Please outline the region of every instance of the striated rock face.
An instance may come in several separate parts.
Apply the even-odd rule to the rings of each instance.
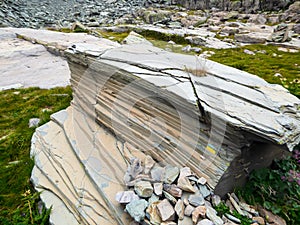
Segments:
[[[188,166],[218,194],[223,195],[237,185],[241,184],[243,180],[252,169],[269,165],[272,159],[281,155],[285,149],[291,150],[300,140],[300,101],[280,86],[270,84],[254,75],[201,58],[167,52],[147,44],[135,44],[111,47],[107,42],[97,51],[92,51],[90,45],[75,46],[65,52],[71,71],[71,82],[74,92],[74,98],[72,104],[68,109],[52,115],[52,121],[37,129],[33,137],[31,154],[36,162],[32,175],[32,180],[38,190],[43,191],[41,196],[48,206],[53,205],[51,220],[55,225],[62,221],[58,216],[63,212],[65,224],[129,224],[129,219],[115,199],[116,193],[124,189],[124,178],[127,186],[135,186],[130,176],[149,182],[148,178],[141,173],[141,163],[137,161],[129,168],[129,162],[134,158],[145,158],[145,153],[152,156],[161,166],[169,164],[179,167]],[[167,172],[159,166],[151,169],[158,181],[166,179],[168,173],[168,179],[176,179],[179,172],[171,169]],[[162,192],[161,187],[155,186],[154,193]],[[147,162],[147,168],[153,166],[151,162]],[[139,185],[140,190],[144,190],[146,186]]]

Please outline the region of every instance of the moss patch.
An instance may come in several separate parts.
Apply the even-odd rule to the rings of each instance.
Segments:
[[[69,105],[72,98],[71,87],[65,88],[58,88],[47,90],[35,88],[1,91],[0,94],[0,224],[42,224],[39,218],[39,214],[34,218],[33,214],[36,210],[38,199],[33,189],[29,180],[33,166],[33,162],[30,158],[30,147],[32,135],[36,129],[27,127],[29,119],[35,117],[41,120],[40,125],[45,123],[50,120],[50,115],[57,111],[65,108]]]

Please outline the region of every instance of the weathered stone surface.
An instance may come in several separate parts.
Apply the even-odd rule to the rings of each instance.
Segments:
[[[157,195],[153,194],[152,194],[150,198],[148,200],[149,205],[155,202],[159,201],[159,197]]]
[[[202,195],[203,194],[197,193],[199,194],[194,194],[189,196],[188,200],[190,204],[196,207],[202,205],[204,205],[204,199]]]
[[[174,197],[179,198],[182,196],[182,191],[178,186],[174,184],[170,185],[168,184],[164,184],[163,187],[163,189]]]
[[[103,224],[108,223],[127,223],[122,209],[114,199],[117,192],[124,189],[123,178],[130,160],[138,155],[143,160],[145,151],[163,165],[171,164],[176,167],[188,165],[198,177],[205,177],[210,187],[215,188],[215,193],[222,195],[232,189],[241,176],[246,176],[245,171],[250,171],[257,166],[266,166],[277,154],[282,153],[284,147],[292,150],[295,144],[299,142],[299,99],[291,95],[282,87],[269,84],[256,76],[200,58],[167,52],[149,45],[133,45],[115,46],[99,41],[99,49],[95,51],[87,44],[76,45],[65,52],[72,74],[71,82],[74,89],[74,98],[70,108],[52,116],[51,122],[39,128],[33,138],[32,152],[36,165],[32,177],[36,187],[45,187],[61,199],[61,204],[74,215],[73,220],[93,225],[91,217]],[[204,63],[207,71],[206,76],[196,76],[191,72]],[[164,173],[162,169],[158,180],[163,179]],[[61,209],[55,206],[53,212]],[[155,166],[150,173],[152,177]],[[83,203],[79,208],[77,202]],[[240,149],[244,149],[242,157]],[[246,164],[240,165],[241,160]]]
[[[39,125],[40,121],[40,119],[38,118],[31,118],[30,120],[29,118],[28,126],[29,128],[36,127]]]
[[[179,220],[181,220],[185,217],[184,216],[185,209],[184,204],[183,202],[180,198],[175,205],[174,210],[175,208],[175,211],[178,216]]]
[[[150,220],[151,224],[157,225],[161,224],[162,221],[159,213],[158,210],[157,205],[161,202],[157,201],[159,202],[154,202],[151,204],[149,206],[146,211],[150,216]]]
[[[154,166],[154,167],[151,171],[151,177],[152,177],[154,181],[162,181],[164,176],[164,173],[165,169],[159,166]]]
[[[154,183],[153,185],[154,189],[154,193],[159,196],[163,195],[162,194],[163,188],[163,183]]]
[[[177,184],[179,188],[180,188],[185,191],[195,193],[195,189],[191,184],[188,178],[189,177],[180,177],[178,180]]]
[[[147,155],[145,159],[144,166],[144,173],[147,174],[149,173],[153,166],[154,166],[155,162],[151,156]]]
[[[144,211],[148,206],[148,204],[146,200],[142,199],[140,200],[134,200],[128,204],[126,206],[126,210],[130,215],[136,222],[139,222],[143,220],[145,216],[145,212]]]
[[[165,221],[174,219],[175,213],[174,209],[173,207],[167,199],[165,199],[161,201],[157,206],[157,208],[160,214],[162,221]]]
[[[145,198],[147,197],[151,197],[151,196],[153,193],[153,188],[150,182],[148,181],[139,181],[134,185],[134,189],[138,196]]]
[[[116,195],[116,201],[117,201],[122,204],[126,204],[129,203],[134,200],[138,200],[140,198],[133,192],[135,191],[121,191],[123,192],[118,192]]]
[[[221,203],[221,199],[220,196],[216,195],[213,195],[212,198],[212,204],[214,207],[219,205]]]
[[[40,45],[36,45],[30,42],[17,38],[16,32],[22,31],[22,29],[8,28],[0,28],[0,90],[13,88],[28,87],[37,87],[49,89],[50,88],[69,85],[70,73],[68,65],[66,61],[60,57],[49,53],[46,48]],[[38,32],[31,29],[27,29],[31,32],[37,34]]]
[[[197,182],[202,185],[205,185],[207,181],[207,179],[203,177],[199,178]]]
[[[203,218],[201,219],[205,218],[206,214],[206,207],[204,206],[199,206],[197,207],[196,207],[192,213],[192,220],[194,224],[197,224],[199,218]]]
[[[217,215],[214,209],[210,207],[207,207],[206,210],[206,216],[216,225],[221,225],[223,224],[223,220],[218,216]]]
[[[191,216],[193,211],[195,210],[195,207],[191,206],[192,205],[187,205],[185,208],[185,213],[184,211],[185,216]]]
[[[163,191],[163,193],[165,197],[166,198],[175,205],[177,202],[176,198],[172,196],[172,195],[165,191]]]
[[[170,165],[167,165],[165,168],[164,181],[165,183],[170,184],[174,182],[177,178],[179,174],[179,169],[178,167],[174,167]]]
[[[208,197],[211,193],[208,188],[204,185],[199,185],[198,188],[199,186],[199,190],[200,192],[203,197],[204,198]]]

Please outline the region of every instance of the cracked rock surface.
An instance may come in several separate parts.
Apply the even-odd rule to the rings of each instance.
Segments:
[[[150,158],[147,164],[147,173],[157,180],[165,179],[165,165],[169,164],[178,168],[188,166],[211,189],[217,194],[223,196],[242,181],[250,171],[259,166],[266,166],[277,156],[281,154],[287,149],[291,150],[300,139],[299,100],[279,85],[272,85],[254,75],[201,58],[167,52],[147,44],[131,44],[122,46],[106,40],[99,39],[97,51],[88,43],[73,46],[64,52],[68,60],[74,97],[71,106],[67,109],[52,115],[52,121],[38,128],[32,140],[31,154],[35,160],[35,166],[31,178],[37,190],[42,191],[41,197],[48,207],[53,205],[51,223],[60,224],[59,216],[63,213],[65,224],[129,224],[130,220],[115,198],[117,192],[124,189],[124,185],[134,187],[135,183],[132,179],[131,174],[146,182],[147,186],[138,187],[144,192],[168,196],[168,201],[173,202],[174,198],[170,193],[180,196],[180,191],[170,185],[166,187],[157,185],[150,188],[147,176],[142,175],[141,164],[133,158],[145,158],[148,154],[162,166],[154,165]],[[170,183],[177,177],[179,171],[169,167],[168,171]],[[182,176],[181,185],[190,192],[194,191]],[[127,174],[128,164],[135,164]],[[131,198],[136,200],[134,196],[124,197],[124,201]],[[207,194],[207,190],[202,189],[203,195]],[[35,38],[28,34],[27,39]]]

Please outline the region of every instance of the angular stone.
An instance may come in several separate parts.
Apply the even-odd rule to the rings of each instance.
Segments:
[[[164,174],[165,170],[165,169],[159,166],[154,166],[151,170],[151,176],[154,181],[162,181],[163,179]]]
[[[157,206],[160,216],[162,220],[162,221],[173,220],[175,215],[175,212],[173,207],[167,199],[165,199],[161,201]]]
[[[139,199],[138,195],[136,195],[134,191],[122,191],[117,193],[115,198],[117,202],[122,203],[120,204],[125,204],[129,203],[134,200],[138,200]]]
[[[135,183],[134,188],[135,191],[139,197],[145,198],[150,197],[153,193],[153,188],[150,182],[148,181],[139,181]]]
[[[170,185],[168,184],[164,184],[163,187],[163,189],[174,197],[180,198],[182,195],[182,191],[178,186],[174,184]]]
[[[195,209],[196,208],[190,205],[187,205],[185,208],[184,215],[187,216],[191,216],[193,212]]]
[[[28,123],[29,128],[38,127],[39,123],[40,123],[40,119],[38,118],[31,118]]]
[[[134,200],[127,204],[125,209],[132,218],[137,222],[139,222],[143,220],[145,216],[145,214],[144,210],[147,208],[148,204],[146,200],[142,199],[140,200]]]
[[[212,204],[214,207],[219,205],[221,203],[221,199],[220,196],[216,195],[213,195],[212,198]]]
[[[143,168],[141,162],[141,160],[137,158],[133,158],[132,160],[131,158],[131,163],[127,170],[127,171],[130,175],[132,178],[136,178],[135,177],[143,172]]]
[[[198,186],[200,191],[200,192],[204,198],[208,197],[211,193],[210,192],[206,186],[204,185],[200,185]]]
[[[203,177],[199,178],[197,182],[202,185],[205,185],[207,183],[207,179]]]
[[[179,179],[185,177],[192,175],[190,167],[184,167],[180,169]]]
[[[174,210],[175,208],[175,211],[178,216],[179,220],[181,220],[185,217],[184,216],[185,209],[184,204],[183,202],[180,198],[175,205]]]
[[[194,194],[189,196],[188,200],[190,204],[196,207],[202,205],[204,205],[205,202],[203,197],[200,193],[198,194]]]
[[[152,202],[154,203],[150,204],[146,211],[149,215],[150,216],[150,220],[151,224],[159,225],[162,221],[160,215],[158,211],[157,206],[160,202],[158,201],[156,202]]]
[[[177,202],[176,198],[172,196],[172,195],[165,191],[163,191],[164,196],[171,202],[174,204],[178,203]]]
[[[152,194],[150,198],[148,200],[149,205],[150,205],[155,202],[159,201],[159,197],[157,195],[153,194]]]
[[[190,217],[186,216],[184,216],[183,220],[178,220],[177,224],[178,222],[178,225],[193,225],[192,219]]]
[[[170,165],[167,165],[165,168],[164,181],[166,184],[170,184],[174,182],[177,178],[179,174],[179,169],[178,167],[174,167]]]
[[[211,220],[207,219],[204,219],[200,221],[196,224],[199,225],[214,225],[214,224]]]
[[[151,156],[147,155],[145,158],[144,167],[144,174],[148,174],[152,168],[154,166],[155,162]]]
[[[154,190],[154,192],[157,196],[161,196],[162,195],[163,187],[163,183],[155,183],[153,184]]]
[[[178,179],[177,186],[180,188],[185,191],[195,193],[195,189],[190,182],[188,178],[189,177],[181,177]]]
[[[206,210],[206,216],[216,225],[223,225],[224,222],[223,221],[219,216],[217,216],[216,212],[213,208],[209,207],[207,207]]]
[[[206,212],[206,207],[204,206],[200,206],[196,207],[192,213],[192,220],[195,225],[198,221],[199,217],[201,218],[205,218]]]

